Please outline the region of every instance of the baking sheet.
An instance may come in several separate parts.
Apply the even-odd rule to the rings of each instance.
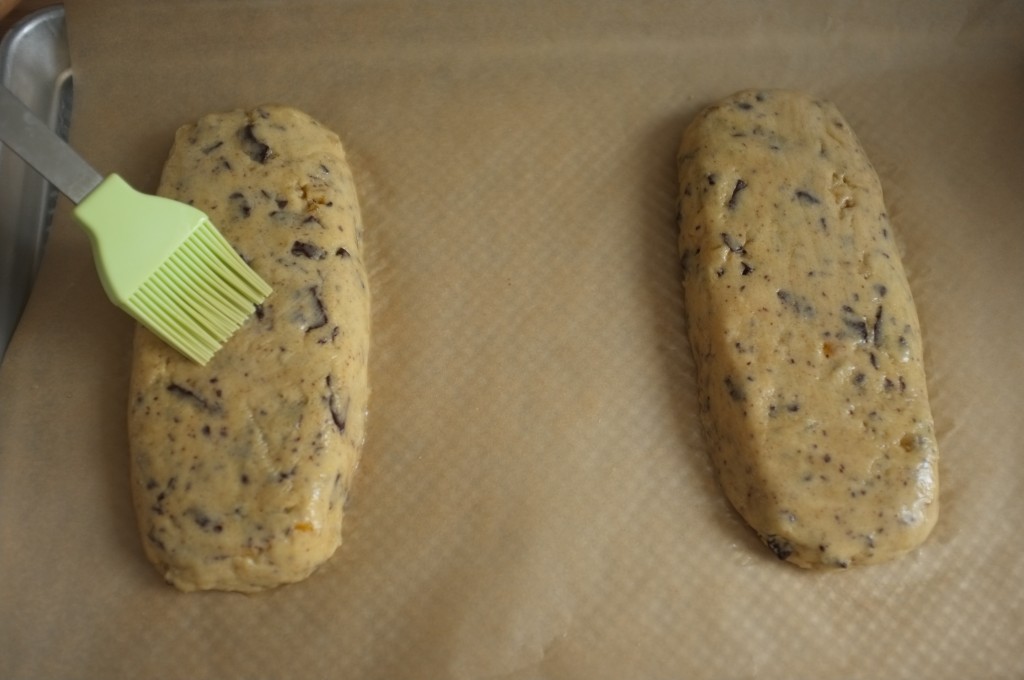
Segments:
[[[350,153],[362,198],[374,301],[370,432],[346,517],[345,543],[325,568],[306,582],[254,597],[225,594],[181,595],[163,584],[141,554],[128,495],[124,414],[131,323],[105,302],[82,236],[61,203],[35,292],[0,370],[0,664],[2,677],[715,678],[1011,678],[1024,676],[1024,540],[1015,527],[1024,512],[1023,424],[1024,319],[1015,311],[1024,285],[1021,175],[1024,158],[1023,6],[1011,2],[901,3],[469,2],[96,2],[66,5],[77,91],[73,142],[104,172],[117,170],[139,187],[154,188],[175,127],[210,111],[276,101],[301,107],[340,133]],[[920,313],[942,461],[942,517],[926,546],[900,562],[839,573],[807,573],[775,560],[732,513],[715,486],[697,423],[692,362],[684,332],[675,241],[675,151],[683,127],[703,105],[741,88],[803,88],[834,100],[859,134],[880,174]]]
[[[56,190],[9,149],[0,144],[0,360],[3,356],[31,289],[43,252],[57,196]],[[35,12],[19,21],[0,40],[0,82],[12,92],[57,134],[66,139],[70,121],[73,93],[69,54],[65,30],[63,7],[58,5]]]

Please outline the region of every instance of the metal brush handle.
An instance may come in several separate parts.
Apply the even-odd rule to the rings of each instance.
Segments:
[[[0,140],[77,205],[102,181],[103,177],[87,163],[65,142],[37,117],[11,92],[0,84]]]

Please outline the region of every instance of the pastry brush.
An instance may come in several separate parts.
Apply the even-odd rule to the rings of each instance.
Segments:
[[[0,139],[76,205],[72,216],[89,234],[99,276],[109,299],[182,354],[203,366],[269,295],[272,289],[241,258],[200,209],[173,200],[137,192],[116,174],[101,176],[8,90],[0,84]]]

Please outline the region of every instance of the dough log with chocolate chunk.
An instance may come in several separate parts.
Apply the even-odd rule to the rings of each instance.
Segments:
[[[362,223],[353,178],[338,136],[294,108],[271,106],[208,116],[178,130],[158,193],[202,208],[251,266],[274,288],[274,292],[204,368],[188,361],[141,327],[136,330],[130,391],[129,424],[133,497],[145,553],[169,582],[183,590],[256,591],[304,579],[333,554],[340,543],[343,511],[363,443],[368,395],[369,289],[361,254]]]
[[[803,567],[845,567],[888,560],[906,553],[925,541],[938,516],[938,452],[926,388],[920,326],[876,174],[855,135],[834,105],[793,91],[749,91],[736,94],[703,110],[685,131],[678,156],[680,191],[680,249],[688,333],[697,368],[699,403],[711,457],[728,500],[778,557]]]

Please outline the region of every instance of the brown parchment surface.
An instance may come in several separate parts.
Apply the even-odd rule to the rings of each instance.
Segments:
[[[125,411],[132,322],[104,300],[86,239],[61,204],[36,290],[0,371],[0,678],[1024,678],[1024,261],[1024,6],[1016,2],[734,2],[473,1],[295,2],[81,0],[67,3],[75,83],[72,141],[103,173],[117,171],[142,190],[154,191],[175,128],[208,112],[274,102],[300,107],[339,133],[350,154],[362,201],[374,303],[369,434],[346,516],[343,547],[308,581],[258,596],[177,593],[143,558],[129,500]],[[777,561],[738,520],[715,485],[696,416],[693,366],[685,336],[676,249],[676,150],[683,127],[703,105],[746,87],[797,87],[834,100],[856,130],[881,176],[922,322],[930,388],[942,459],[941,518],[926,546],[899,562],[837,573],[808,573]]]

